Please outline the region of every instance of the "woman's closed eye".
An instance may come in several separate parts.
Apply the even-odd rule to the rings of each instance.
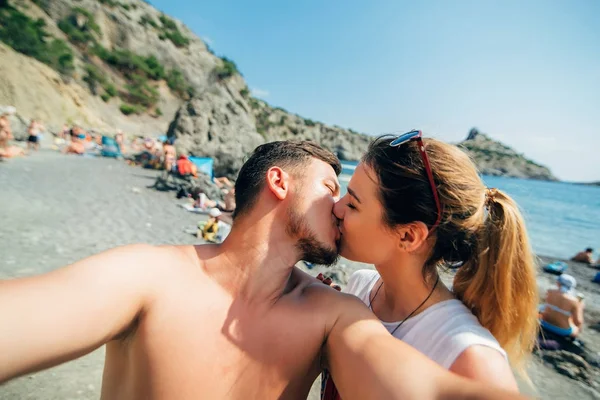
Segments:
[[[356,210],[356,207],[352,204],[353,203],[349,201],[346,205],[347,207],[351,209]]]

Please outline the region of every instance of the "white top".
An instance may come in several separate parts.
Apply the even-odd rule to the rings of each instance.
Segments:
[[[453,299],[437,303],[415,316],[407,320],[394,332],[394,336],[415,348],[448,370],[461,353],[471,346],[478,345],[486,346],[497,350],[506,358],[506,353],[489,331],[480,324],[478,320],[466,306],[459,300]],[[368,307],[369,303],[369,294],[380,277],[377,271],[369,270],[360,270],[353,273],[344,292],[358,296]],[[388,323],[381,321],[390,333],[398,326],[399,322]]]

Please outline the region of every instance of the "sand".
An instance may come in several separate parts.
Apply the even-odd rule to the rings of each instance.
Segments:
[[[202,216],[187,212],[179,207],[173,193],[161,193],[149,188],[159,172],[128,166],[124,162],[110,159],[67,156],[43,149],[29,157],[0,162],[0,279],[28,276],[49,271],[110,248],[132,243],[169,244],[191,244],[199,242],[191,233]],[[102,348],[86,356],[51,369],[14,380],[0,387],[0,399],[99,399],[104,352]],[[529,371],[537,392],[522,386],[524,392],[546,399],[600,399],[598,390],[559,374],[534,356]],[[600,286],[588,282],[596,271],[572,262],[569,269],[578,279],[589,309],[586,315],[589,324],[600,322]],[[600,332],[586,327],[582,337],[592,351],[600,351]],[[342,259],[339,263],[348,275],[356,269],[369,267]],[[554,276],[541,274],[539,280],[542,291],[554,283]],[[313,400],[319,399],[317,383],[309,398]],[[320,267],[308,271],[316,276]]]

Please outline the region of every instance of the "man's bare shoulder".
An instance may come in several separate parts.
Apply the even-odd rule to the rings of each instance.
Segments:
[[[117,247],[91,256],[76,263],[86,265],[90,267],[96,266],[102,269],[103,274],[111,274],[143,276],[149,278],[163,279],[166,274],[174,275],[178,270],[192,268],[198,265],[198,260],[194,246],[159,245],[141,244],[131,244]]]

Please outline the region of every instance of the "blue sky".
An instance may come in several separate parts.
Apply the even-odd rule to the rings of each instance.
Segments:
[[[474,126],[550,168],[561,179],[579,181],[600,180],[600,77],[600,1],[464,1],[460,0],[418,1],[226,1],[196,2],[189,0],[151,0],[154,6],[182,21],[209,44],[217,54],[233,59],[257,97],[305,117],[375,135],[382,133],[420,128],[427,134],[451,142],[461,141]]]

